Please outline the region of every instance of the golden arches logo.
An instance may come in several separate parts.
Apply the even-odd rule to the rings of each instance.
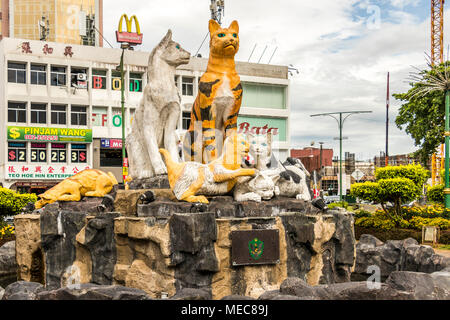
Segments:
[[[140,32],[140,28],[138,20],[136,16],[134,15],[129,18],[128,18],[127,14],[123,14],[120,19],[119,22],[118,31],[121,32],[122,32],[122,28],[124,18],[125,20],[128,34],[129,33],[131,33],[132,27],[132,21],[134,20],[136,28],[136,32],[137,34],[141,34]]]

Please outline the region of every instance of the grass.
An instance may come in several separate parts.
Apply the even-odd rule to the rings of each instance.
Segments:
[[[443,250],[450,250],[450,245],[448,244],[444,245],[438,245],[436,249]]]

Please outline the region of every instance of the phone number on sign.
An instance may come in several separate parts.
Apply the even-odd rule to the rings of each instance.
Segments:
[[[25,140],[39,140],[52,141],[56,141],[58,140],[58,136],[39,135],[25,135]]]

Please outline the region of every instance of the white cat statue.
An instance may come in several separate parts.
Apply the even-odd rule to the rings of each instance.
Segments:
[[[234,199],[237,201],[252,201],[261,202],[261,200],[270,200],[274,195],[278,195],[278,188],[276,188],[275,184],[280,177],[279,172],[267,169],[267,164],[271,158],[271,147],[272,137],[270,133],[266,135],[268,136],[260,135],[247,134],[247,139],[250,145],[249,154],[249,159],[252,159],[251,163],[247,162],[247,166],[255,167],[257,171],[255,176],[240,177],[234,188]]]

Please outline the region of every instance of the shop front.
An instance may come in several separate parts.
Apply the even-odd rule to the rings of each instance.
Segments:
[[[7,145],[6,160],[4,170],[4,178],[6,183],[11,189],[15,189],[21,192],[28,192],[41,193],[61,181],[81,171],[92,167],[90,159],[90,151],[92,139],[92,129],[84,129],[8,126],[7,129]]]

